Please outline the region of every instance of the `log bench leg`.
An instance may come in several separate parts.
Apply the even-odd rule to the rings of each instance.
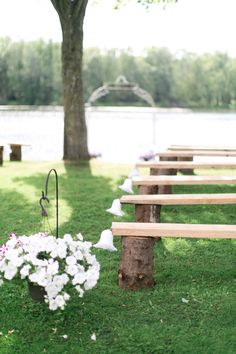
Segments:
[[[150,171],[150,175],[175,175],[177,174],[177,170],[173,169],[159,169],[151,168]],[[172,192],[172,186],[168,185],[162,185],[158,187],[157,195],[158,194],[171,194]]]
[[[178,156],[177,161],[185,161],[189,162],[187,161],[192,162],[193,160],[193,156],[188,156],[190,157],[185,156],[187,157],[179,157]],[[180,169],[179,171],[184,174],[192,174],[192,175],[194,174],[194,170],[192,169]]]
[[[21,145],[15,144],[11,144],[10,146],[11,150],[10,157],[10,161],[21,161],[22,159]]]
[[[121,256],[120,267],[118,273],[118,277],[119,287],[127,289],[131,289],[135,290],[143,288],[151,287],[155,285],[154,276],[154,248],[155,240],[154,238],[136,237],[122,237],[121,244]]]
[[[3,155],[4,147],[2,146],[0,146],[0,165],[4,164],[3,163]]]

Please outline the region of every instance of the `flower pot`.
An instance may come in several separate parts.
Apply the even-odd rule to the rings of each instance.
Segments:
[[[45,291],[44,287],[38,285],[30,282],[28,282],[28,287],[31,298],[36,301],[43,302],[44,300],[44,295],[46,295],[46,291]]]

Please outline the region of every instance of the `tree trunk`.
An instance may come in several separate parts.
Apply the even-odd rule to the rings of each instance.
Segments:
[[[82,61],[83,59],[83,23],[88,0],[76,0],[72,1],[64,0],[51,0],[51,1],[59,16],[63,35],[62,50],[62,69],[63,83],[64,105],[64,154],[63,159],[73,161],[88,160],[89,156],[87,142],[87,129],[86,125],[83,92]]]

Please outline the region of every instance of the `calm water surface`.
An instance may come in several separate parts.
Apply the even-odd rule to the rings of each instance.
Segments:
[[[151,149],[164,149],[172,144],[180,144],[229,147],[236,147],[236,113],[201,113],[185,112],[177,110],[161,110],[153,108],[119,107],[90,107],[85,110],[88,130],[88,141],[90,153],[101,153],[103,161],[132,163],[138,160],[139,155]],[[61,107],[52,108],[46,107],[39,109],[26,108],[20,109],[0,107],[0,142],[24,142],[32,145],[23,147],[23,160],[61,160],[63,156],[63,111]],[[9,159],[9,149],[5,147],[4,158]]]

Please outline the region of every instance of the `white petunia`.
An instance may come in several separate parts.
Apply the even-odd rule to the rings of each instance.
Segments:
[[[23,266],[20,271],[21,278],[24,279],[29,275],[29,271],[31,267],[28,263],[27,265]]]
[[[71,265],[67,266],[65,270],[66,270],[66,271],[69,275],[74,276],[78,271],[78,269],[76,265]]]
[[[48,264],[47,269],[47,274],[54,275],[58,273],[59,265],[58,261],[52,261],[52,262]]]
[[[60,290],[61,289],[57,288],[59,287],[53,284],[48,284],[45,288],[46,291],[49,298],[55,298],[58,294]]]
[[[64,260],[66,260],[66,264],[69,265],[75,265],[77,262],[76,258],[73,256],[69,256]]]
[[[8,280],[12,280],[17,273],[17,269],[18,270],[16,266],[15,266],[10,263],[6,266],[4,274],[4,277]]]
[[[79,284],[83,284],[85,282],[86,278],[86,273],[84,272],[82,273],[80,272],[76,274],[75,275],[72,281],[73,286],[74,285]]]
[[[84,292],[84,290],[78,285],[75,287],[78,293],[79,293],[79,297],[81,297],[82,299]]]

